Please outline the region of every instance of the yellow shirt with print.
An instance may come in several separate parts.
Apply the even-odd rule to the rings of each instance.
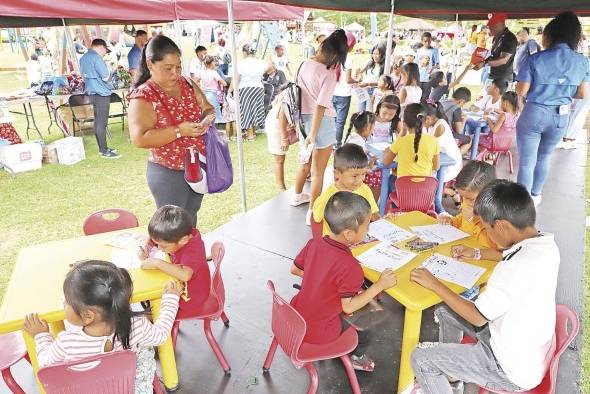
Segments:
[[[313,205],[313,218],[316,223],[321,223],[324,219],[324,213],[328,200],[335,194],[340,191],[335,184],[333,184],[325,190],[315,201]],[[379,208],[375,200],[371,190],[364,182],[359,188],[352,192],[363,197],[369,202],[371,209],[371,213],[379,213]],[[326,235],[330,233],[330,229],[326,221],[324,221],[323,228],[323,235]]]
[[[480,217],[475,216],[470,220],[466,219],[463,215],[459,214],[459,215],[452,217],[451,222],[452,226],[458,229],[475,237],[479,246],[482,248],[498,249],[498,247],[490,238],[487,233],[485,229],[482,221]]]
[[[418,160],[415,162],[414,142],[415,134],[409,134],[397,139],[391,146],[390,149],[396,155],[397,167],[397,177],[409,176],[432,177],[433,169],[433,158],[440,153],[440,146],[436,138],[426,134],[422,134],[419,144],[418,153]]]

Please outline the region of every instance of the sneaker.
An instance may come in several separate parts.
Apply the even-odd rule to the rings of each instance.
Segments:
[[[540,195],[537,196],[533,195],[531,196],[535,206],[535,208],[539,206],[542,200],[542,196]]]
[[[310,195],[307,193],[303,192],[299,194],[295,193],[290,203],[291,206],[298,206],[310,202]]]
[[[306,219],[305,221],[307,226],[311,226],[311,220],[313,213],[312,209],[308,210],[306,215]]]
[[[121,158],[121,155],[112,151],[108,150],[106,152],[102,152],[100,153],[100,157],[110,159],[116,159]]]
[[[432,348],[436,347],[441,343],[439,342],[419,342],[416,346],[417,348],[424,349]]]
[[[375,365],[374,361],[367,356],[365,355],[360,356],[352,355],[351,356],[351,360],[353,368],[356,370],[368,372],[373,372],[375,367]]]
[[[113,153],[117,154],[119,153],[117,149],[109,148],[107,148],[107,151],[113,152]]]

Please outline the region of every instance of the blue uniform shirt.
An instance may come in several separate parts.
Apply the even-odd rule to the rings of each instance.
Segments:
[[[87,53],[80,58],[80,71],[85,83],[85,89],[87,94],[97,94],[101,96],[110,96],[112,89],[110,82],[105,81],[104,79],[109,77],[110,73],[109,70],[101,56],[95,51],[93,49],[89,49]]]
[[[588,59],[582,55],[570,49],[566,43],[561,43],[548,50],[542,51],[530,56],[526,62],[521,66],[516,81],[531,83],[530,88],[526,98],[528,102],[552,106],[570,104],[578,86],[585,81],[590,82],[590,67]]]
[[[128,59],[129,69],[138,69],[141,56],[141,52],[142,50],[136,45],[134,45],[128,54]]]

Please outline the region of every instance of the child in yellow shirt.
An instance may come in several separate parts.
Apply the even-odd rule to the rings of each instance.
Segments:
[[[339,191],[347,191],[352,192],[365,198],[369,203],[372,215],[370,220],[375,220],[379,219],[379,209],[373,195],[371,190],[363,181],[369,165],[369,160],[362,147],[348,142],[336,150],[334,156],[334,176],[335,182],[322,193],[315,201],[313,205],[313,222],[318,223],[323,223],[323,235],[329,234],[330,230],[329,226],[324,220],[324,213],[326,205],[329,199]]]
[[[431,177],[434,171],[438,170],[440,165],[440,147],[436,138],[432,136],[422,133],[423,122],[426,115],[422,104],[411,104],[406,107],[403,118],[406,134],[395,141],[390,148],[385,150],[383,157],[383,164],[388,165],[397,159],[397,177],[407,176],[426,177]]]

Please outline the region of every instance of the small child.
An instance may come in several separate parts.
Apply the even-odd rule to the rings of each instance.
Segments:
[[[484,117],[489,127],[491,132],[480,136],[479,146],[488,149],[492,149],[495,139],[501,138],[505,140],[510,140],[507,144],[509,146],[515,137],[516,129],[516,125],[519,116],[518,105],[518,98],[515,92],[510,91],[503,94],[501,100],[501,111],[496,120],[491,117]]]
[[[183,209],[173,205],[166,205],[161,207],[155,212],[148,225],[148,232],[152,243],[171,256],[171,263],[157,258],[148,257],[147,248],[140,252],[141,269],[157,269],[185,283],[178,311],[177,319],[189,318],[193,316],[193,311],[203,304],[209,296],[211,283],[210,272],[206,257],[205,247],[198,229],[193,228],[191,216]]]
[[[273,155],[274,161],[274,171],[276,181],[281,191],[286,191],[284,168],[285,158],[290,145],[289,135],[295,133],[295,125],[289,124],[287,119],[283,111],[283,101],[288,92],[285,90],[278,94],[272,104],[271,108],[266,117],[265,125],[265,129],[267,136],[268,150]]]
[[[431,58],[427,55],[423,55],[420,59],[419,72],[419,78],[420,86],[422,93],[421,101],[425,101],[428,97],[430,93],[429,83],[432,70],[431,62]]]
[[[327,221],[324,220],[324,214],[327,202],[333,195],[339,191],[349,191],[359,195],[365,198],[369,204],[371,209],[371,220],[379,220],[379,209],[370,188],[362,182],[369,166],[369,161],[362,147],[355,144],[348,143],[337,149],[334,154],[334,176],[335,182],[324,191],[315,201],[313,205],[313,221],[316,223],[323,223],[323,235],[330,234],[330,228]]]
[[[365,198],[347,191],[340,191],[330,196],[325,205],[325,219],[330,230],[324,238],[312,238],[295,259],[290,273],[303,278],[300,291],[290,302],[306,321],[307,327],[304,343],[314,344],[327,344],[336,340],[351,325],[343,318],[342,313],[350,314],[362,308],[382,291],[394,286],[397,282],[395,273],[389,269],[383,271],[378,281],[362,292],[364,276],[361,266],[351,253],[350,246],[365,240],[371,216],[372,208]],[[355,369],[369,372],[374,370],[374,362],[363,353],[368,340],[368,331],[359,332],[359,342],[351,357],[352,364]]]
[[[463,134],[467,118],[462,109],[465,104],[471,100],[471,93],[469,89],[465,87],[460,87],[453,92],[451,98],[441,101],[448,122],[452,130],[454,138],[459,142],[460,150],[463,155],[467,153],[471,147],[472,142],[470,137]]]
[[[420,74],[418,65],[415,63],[407,63],[402,67],[403,85],[399,97],[401,103],[402,113],[403,113],[404,108],[413,103],[420,103],[422,95],[422,90],[420,87]]]
[[[396,159],[398,163],[397,170],[397,177],[407,176],[426,177],[431,177],[434,171],[438,170],[440,163],[440,146],[435,137],[422,133],[423,124],[426,115],[424,111],[424,107],[420,104],[410,104],[406,109],[403,117],[406,128],[407,134],[399,138],[392,144],[390,148],[385,150],[382,164],[389,165]]]
[[[376,117],[374,113],[367,111],[364,111],[355,113],[351,116],[350,123],[344,142],[358,145],[362,147],[367,153],[366,144],[373,134],[374,126],[375,128]],[[356,133],[352,134],[353,127]]]
[[[386,96],[377,104],[375,114],[375,126],[369,142],[372,143],[377,143],[382,142],[393,143],[398,135],[402,132],[402,128],[400,116],[401,110],[400,100],[397,96],[393,95]]]
[[[377,86],[373,93],[373,111],[378,113],[377,108],[378,105],[384,97],[389,95],[393,95],[392,80],[390,76],[384,74],[379,78]]]
[[[496,180],[484,188],[476,198],[474,214],[480,216],[487,234],[503,250],[502,261],[498,263],[488,281],[486,289],[475,302],[463,299],[457,295],[425,269],[417,268],[410,273],[411,280],[436,293],[446,305],[436,308],[435,317],[439,325],[439,343],[434,346],[420,346],[412,353],[412,365],[418,384],[429,393],[451,393],[451,379],[479,385],[494,391],[518,392],[532,389],[541,382],[547,370],[547,356],[553,352],[556,311],[555,295],[560,259],[559,251],[553,235],[540,233],[535,227],[536,214],[533,200],[524,186],[505,180]],[[475,249],[464,246],[454,246],[453,252],[469,260],[480,257]],[[464,334],[478,340],[476,344],[460,344]],[[481,259],[495,259],[482,250]]]
[[[137,353],[137,367],[135,393],[152,394],[154,376],[156,369],[153,347],[163,344],[169,336],[178,307],[180,288],[174,281],[167,285],[162,298],[160,316],[152,324],[144,314],[131,312],[130,300],[132,293],[132,281],[128,271],[109,262],[94,260],[87,260],[76,264],[67,275],[63,285],[65,318],[72,327],[59,333],[55,339],[51,334],[47,322],[40,319],[37,314],[30,314],[25,319],[23,329],[35,339],[38,363],[41,368],[63,362],[71,362],[106,353],[130,349]]]
[[[392,68],[391,76],[392,80],[392,89],[395,95],[399,95],[400,92],[403,85],[402,69],[404,62],[403,58],[398,56],[394,60]]]
[[[215,123],[219,123],[223,120],[219,98],[219,94],[221,91],[221,87],[227,86],[227,84],[223,78],[219,74],[217,70],[217,64],[213,56],[205,56],[204,61],[205,69],[202,70],[200,74],[201,78],[200,81],[201,87],[208,101],[214,106],[216,118],[215,119]]]

